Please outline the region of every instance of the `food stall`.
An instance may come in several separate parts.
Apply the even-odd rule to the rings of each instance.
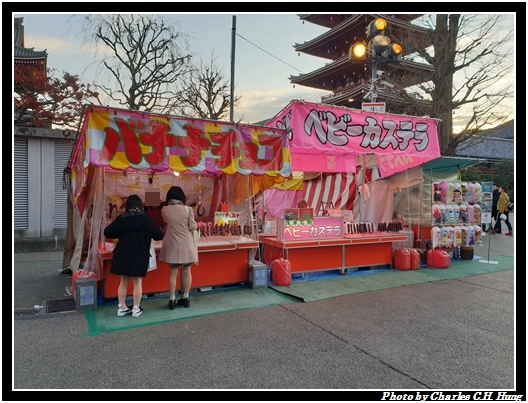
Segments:
[[[119,276],[109,273],[114,243],[104,238],[103,228],[124,211],[124,203],[130,194],[138,194],[145,203],[146,213],[159,223],[162,204],[171,185],[181,186],[187,196],[187,204],[193,208],[201,233],[198,244],[199,265],[193,266],[193,288],[248,282],[248,263],[258,248],[258,236],[251,217],[251,194],[292,175],[286,130],[208,120],[174,117],[143,112],[100,107],[89,107],[85,110],[66,172],[68,187],[68,226],[64,260],[75,274],[81,270],[83,276],[90,276],[98,280],[98,289],[103,298],[116,298]],[[144,295],[168,292],[169,266],[164,262],[157,261],[157,269],[147,273],[143,283]],[[157,255],[164,241],[158,241],[154,243]],[[231,219],[229,227],[222,224]],[[133,294],[130,286],[128,293]]]
[[[333,204],[332,189],[325,189],[324,197],[316,202],[308,193],[302,195],[317,214],[309,224],[308,239],[280,238],[298,224],[281,218],[277,219],[276,233],[261,236],[263,261],[268,264],[279,257],[290,260],[292,272],[296,272],[355,267],[388,265],[392,264],[393,243],[407,240],[407,236],[401,232],[391,232],[379,231],[379,225],[391,221],[393,212],[392,191],[389,183],[373,180],[371,170],[375,164],[378,179],[387,179],[396,174],[405,172],[440,157],[437,130],[438,120],[432,118],[371,112],[335,106],[294,101],[268,122],[266,126],[287,129],[292,159],[292,171],[317,172],[339,175],[350,172],[356,177],[353,185],[355,197],[351,224],[366,224],[367,231],[353,232],[347,231],[347,220],[340,219],[343,229],[338,236],[329,236],[317,228],[328,228],[326,224],[318,223],[324,205]],[[348,202],[341,198],[343,204],[334,206],[337,211]],[[333,193],[338,198],[343,191]]]
[[[341,270],[369,266],[392,266],[392,248],[393,242],[402,242],[407,239],[406,235],[392,232],[375,231],[371,225],[362,222],[364,229],[357,229],[366,232],[348,233],[344,227],[343,217],[314,217],[312,219],[298,221],[279,219],[277,227],[277,236],[261,236],[262,252],[263,261],[269,265],[276,259],[283,258],[291,262],[291,273],[333,270]]]

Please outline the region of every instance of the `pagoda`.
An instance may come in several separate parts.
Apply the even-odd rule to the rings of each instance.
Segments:
[[[24,33],[23,18],[14,18],[14,66],[27,65],[34,66],[36,70],[45,74],[47,65],[47,50],[39,51],[35,51],[34,48],[25,48]]]
[[[330,60],[326,65],[312,72],[288,77],[291,83],[324,90],[328,90],[331,94],[321,97],[321,103],[360,109],[363,102],[368,102],[372,82],[371,69],[368,62],[349,60],[349,49],[354,43],[366,40],[366,28],[371,21],[381,17],[387,21],[386,35],[404,48],[400,61],[383,64],[378,71],[380,78],[376,84],[377,96],[376,102],[385,102],[387,112],[414,115],[423,115],[430,109],[430,101],[410,102],[405,95],[406,88],[431,80],[434,70],[433,66],[415,61],[411,55],[415,55],[417,50],[431,46],[430,30],[410,23],[424,14],[298,14],[301,20],[329,28],[327,32],[309,41],[294,45],[295,51]]]
[[[15,78],[14,83],[15,92],[19,94],[37,91],[33,83],[41,80],[47,77],[47,58],[48,54],[46,50],[40,51],[35,51],[34,48],[26,48],[25,44],[23,18],[14,18],[14,68],[21,67],[27,68],[30,70],[26,73],[30,74],[30,81],[22,83]],[[25,109],[23,115],[16,117],[17,125],[32,126],[31,122],[34,112],[30,109]]]

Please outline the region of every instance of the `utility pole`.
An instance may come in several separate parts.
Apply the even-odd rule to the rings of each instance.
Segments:
[[[232,27],[231,34],[232,32],[231,57],[231,72],[230,95],[230,122],[233,123],[234,121],[234,88],[235,66],[235,46],[236,40],[235,42],[236,36],[236,17],[237,16],[233,15],[232,20]]]
[[[377,78],[378,68],[378,58],[374,58],[376,59],[372,62],[371,75],[371,86],[370,90],[371,98],[371,102],[375,103],[377,100],[377,84],[378,76]]]

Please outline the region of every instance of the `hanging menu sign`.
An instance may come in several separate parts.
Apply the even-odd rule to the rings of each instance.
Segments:
[[[219,225],[239,225],[241,214],[240,212],[215,212],[214,219],[214,224]]]
[[[311,219],[304,220],[295,218],[289,219],[286,218],[277,220],[277,236],[279,241],[306,240],[316,240],[342,238],[344,237],[344,223],[342,218],[324,217],[314,217]]]

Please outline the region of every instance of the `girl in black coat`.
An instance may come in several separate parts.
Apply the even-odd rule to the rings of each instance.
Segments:
[[[111,239],[120,238],[113,252],[113,258],[110,272],[121,277],[118,293],[119,306],[117,316],[121,317],[131,313],[133,317],[138,317],[142,312],[140,305],[142,294],[142,278],[146,276],[149,261],[151,240],[163,240],[163,233],[150,217],[144,213],[144,207],[140,197],[136,195],[132,195],[127,198],[124,213],[120,215],[104,229],[104,237]],[[125,304],[128,285],[131,276],[133,284],[133,305],[132,309]]]

